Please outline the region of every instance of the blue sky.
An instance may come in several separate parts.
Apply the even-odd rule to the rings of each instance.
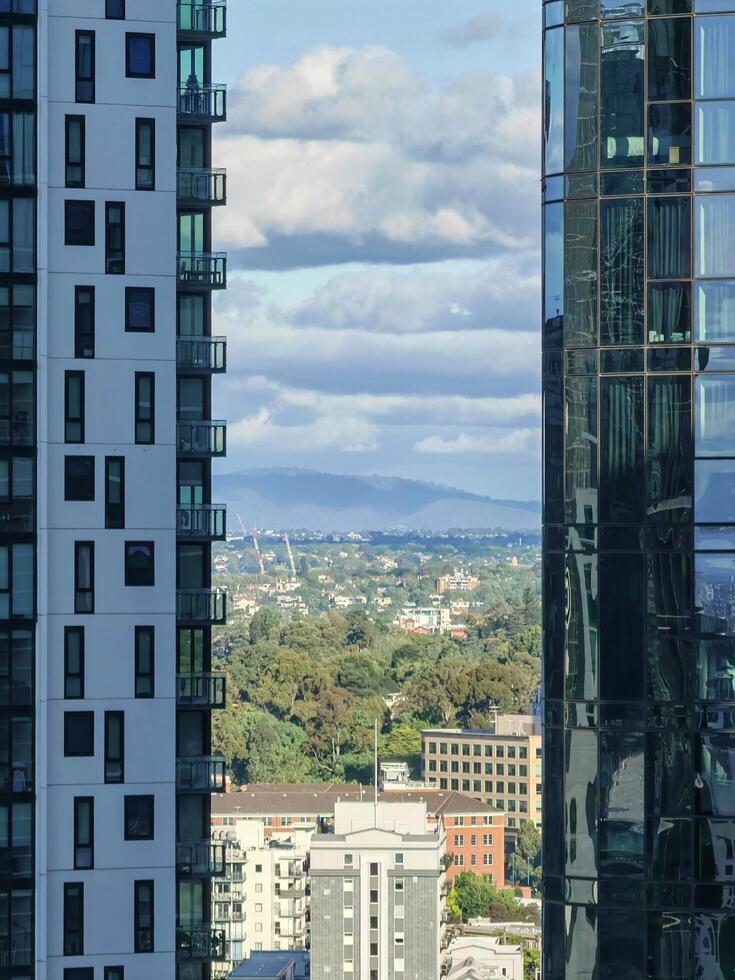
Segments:
[[[528,498],[539,494],[539,67],[539,5],[522,0],[508,14],[487,3],[465,0],[454,8],[431,0],[250,0],[230,5],[228,39],[215,45],[216,79],[230,85],[228,124],[216,130],[215,163],[228,167],[229,207],[216,215],[217,244],[230,255],[230,289],[216,301],[216,328],[230,337],[229,374],[217,383],[217,412],[230,420],[228,471],[267,466],[296,466],[342,473],[379,473],[441,482],[496,496]]]

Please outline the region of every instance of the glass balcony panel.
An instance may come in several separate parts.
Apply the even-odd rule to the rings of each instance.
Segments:
[[[226,371],[226,337],[217,337],[194,336],[190,337],[180,337],[177,341],[177,366],[183,369],[209,371],[220,373]]]
[[[177,758],[177,789],[182,792],[204,793],[223,792],[225,787],[225,758],[220,756],[194,756]]]
[[[178,31],[207,36],[211,38],[220,38],[226,36],[226,18],[227,6],[225,0],[178,0]]]
[[[225,934],[223,930],[214,929],[208,924],[199,923],[195,925],[179,924],[176,931],[176,943],[177,957],[181,959],[214,960],[223,960],[225,956]]]
[[[180,204],[196,204],[223,205],[226,201],[226,171],[222,169],[193,168],[189,169],[180,168],[177,172],[177,197]]]
[[[179,537],[187,537],[211,539],[221,539],[225,537],[225,529],[226,509],[225,505],[215,504],[186,507],[178,507],[177,512],[177,533]]]
[[[199,421],[195,422],[177,422],[177,451],[180,455],[195,456],[224,456],[226,452],[226,426],[224,422],[218,421]]]
[[[219,708],[224,707],[225,701],[225,674],[220,672],[202,672],[204,673],[177,674],[177,705],[184,706]]]
[[[209,840],[201,840],[197,841],[186,841],[177,843],[177,873],[194,877],[218,877],[224,875],[225,863],[225,849],[223,844],[214,843]]]
[[[178,111],[179,115],[202,122],[212,122],[224,121],[226,117],[227,90],[225,85],[203,84],[199,83],[195,76],[192,76],[191,81],[179,86],[178,95]]]
[[[193,622],[205,624],[223,624],[226,620],[226,589],[177,589],[177,617],[180,621]]]

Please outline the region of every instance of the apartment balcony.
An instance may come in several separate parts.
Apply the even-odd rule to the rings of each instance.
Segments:
[[[224,874],[225,864],[224,845],[207,840],[180,842],[176,843],[176,861],[178,874],[197,878],[220,877]]]
[[[206,673],[178,674],[176,680],[177,706],[184,707],[218,709],[225,708],[225,698],[226,676],[224,672],[210,672]]]
[[[227,254],[222,252],[214,253],[198,252],[179,252],[177,256],[177,276],[179,287],[198,290],[205,289],[219,290],[226,288],[226,276]]]
[[[225,589],[205,589],[177,589],[177,620],[180,622],[204,625],[223,625],[226,621],[226,598],[227,594]]]
[[[196,78],[190,78],[186,84],[178,86],[178,114],[181,122],[214,123],[226,120],[227,87],[222,84],[200,84]]]
[[[302,899],[305,895],[305,890],[303,886],[299,887],[282,888],[276,891],[276,898],[281,899]]]
[[[178,168],[177,173],[177,202],[179,206],[219,206],[226,204],[226,170],[222,169],[202,168]]]
[[[226,506],[219,504],[203,504],[196,506],[177,508],[177,536],[181,538],[193,539],[224,540],[226,531]]]
[[[224,457],[226,453],[226,423],[222,421],[201,420],[192,422],[186,422],[178,421],[177,426],[177,453],[182,456],[203,457]]]
[[[176,782],[178,791],[188,793],[220,793],[225,791],[225,758],[220,756],[197,756],[178,758],[176,764]]]
[[[177,338],[177,368],[188,371],[199,371],[215,373],[224,373],[226,369],[226,337],[217,337],[193,336]]]
[[[178,0],[178,30],[185,40],[214,40],[226,37],[226,18],[227,6],[225,0]]]
[[[225,960],[225,934],[224,930],[213,928],[210,923],[192,926],[178,925],[176,931],[176,948],[177,958],[183,960]]]

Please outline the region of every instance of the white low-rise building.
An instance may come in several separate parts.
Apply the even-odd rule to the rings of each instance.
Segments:
[[[445,975],[448,980],[502,980],[523,980],[523,951],[521,946],[503,944],[493,937],[483,936],[464,936],[456,939],[448,946],[446,963],[447,969]]]

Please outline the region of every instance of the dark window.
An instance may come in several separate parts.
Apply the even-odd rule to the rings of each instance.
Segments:
[[[66,115],[65,120],[65,186],[71,188],[83,188],[85,184],[85,116],[79,115]]]
[[[104,776],[105,783],[124,783],[124,713],[120,711],[105,711],[105,732],[104,749],[105,753]]]
[[[72,968],[64,968],[63,980],[94,980],[94,968],[90,967],[76,967]]]
[[[105,206],[105,236],[106,264],[105,269],[107,274],[125,274],[125,205],[121,202],[107,202]]]
[[[83,372],[67,371],[65,375],[65,443],[83,443],[85,436],[84,416],[85,388],[85,378]]]
[[[95,202],[87,200],[65,200],[65,244],[72,246],[95,246]]]
[[[125,542],[125,586],[154,586],[154,542],[148,541]]]
[[[125,457],[105,457],[105,528],[110,529],[123,528],[125,524]]]
[[[124,834],[125,840],[154,840],[154,795],[133,795],[124,797]]]
[[[106,0],[105,15],[107,19],[125,19],[125,0]],[[115,970],[123,968],[110,967],[105,969]]]
[[[76,51],[75,56],[75,75],[76,79],[75,98],[76,102],[86,102],[90,103],[95,101],[95,33],[91,31],[76,31],[75,38]]]
[[[135,185],[137,190],[155,190],[155,120],[151,118],[138,118],[136,122],[135,153],[136,170],[135,175]]]
[[[74,802],[74,869],[90,869],[94,867],[94,797],[75,797]]]
[[[136,372],[135,377],[135,442],[139,444],[152,444],[155,440],[155,377],[153,373]]]
[[[683,196],[678,197],[655,197],[648,200],[647,248],[648,252],[648,276],[653,279],[685,279],[691,276],[691,198]]]
[[[95,456],[65,456],[65,501],[93,501],[95,497]]]
[[[134,952],[139,953],[149,953],[154,951],[154,884],[152,880],[134,882]]]
[[[63,908],[63,956],[79,956],[84,954],[84,885],[80,882],[75,883],[64,883]]]
[[[109,966],[104,968],[104,973],[103,980],[124,980],[124,966]]]
[[[82,711],[80,712],[64,712],[64,755],[68,757],[88,757],[94,755],[94,711]]]
[[[125,329],[129,332],[153,332],[155,328],[155,289],[147,287],[126,287],[125,294]]]
[[[94,542],[88,541],[76,541],[75,546],[75,614],[94,613]]]
[[[154,694],[154,626],[135,626],[135,698],[152,698]]]
[[[91,286],[75,286],[75,358],[89,358],[94,357],[95,351],[95,289]]]
[[[64,634],[64,696],[68,699],[80,699],[84,697],[84,627],[65,627]]]
[[[144,33],[126,33],[126,77],[151,78],[155,77],[155,35]]]
[[[648,97],[652,101],[686,100],[691,98],[691,18],[672,18],[670,19],[653,20],[648,23],[648,43],[649,49],[647,54],[648,82]]]

